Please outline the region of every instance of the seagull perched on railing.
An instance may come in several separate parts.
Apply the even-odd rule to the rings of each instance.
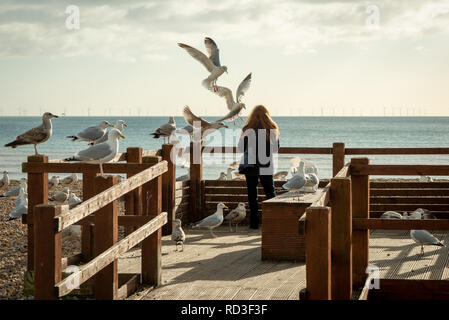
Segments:
[[[69,136],[66,137],[72,139],[72,141],[78,141],[76,140],[85,141],[92,143],[102,138],[106,133],[107,128],[109,127],[113,127],[113,125],[108,122],[109,121],[103,120],[98,125],[89,127],[75,135]]]
[[[4,145],[6,147],[10,147],[15,148],[18,146],[32,144],[34,145],[35,155],[39,155],[37,149],[37,144],[40,144],[48,140],[52,135],[52,124],[51,119],[59,117],[49,112],[45,112],[42,117],[42,123],[41,125],[30,130],[16,137],[16,140]]]
[[[217,204],[217,211],[213,214],[209,216],[194,224],[192,228],[197,228],[202,227],[207,228],[209,229],[212,236],[212,237],[216,238],[217,236],[211,230],[221,225],[223,221],[223,209],[228,209],[228,207],[222,203]]]
[[[387,211],[383,213],[382,214],[379,218],[382,219],[400,219],[400,221],[403,217],[402,215],[397,212],[393,211]]]
[[[437,246],[444,247],[444,244],[443,244],[435,237],[429,232],[426,230],[410,230],[410,235],[413,240],[420,245],[421,245],[421,255],[424,255],[424,245],[433,245]]]
[[[154,138],[157,139],[162,136],[164,139],[164,143],[166,142],[166,138],[170,136],[176,129],[176,124],[175,120],[173,116],[170,116],[169,119],[168,123],[167,123],[163,125],[157,129],[152,133],[150,133],[151,136],[152,134]]]
[[[202,81],[202,85],[209,90],[212,86],[216,91],[217,89],[216,82],[219,76],[220,76],[225,72],[227,73],[227,66],[221,66],[219,58],[219,51],[218,47],[214,41],[210,38],[206,37],[204,40],[205,46],[208,52],[209,57],[197,49],[190,46],[182,43],[178,43],[178,46],[186,50],[192,57],[203,65],[210,73],[208,77]]]
[[[119,147],[119,139],[121,138],[126,139],[118,129],[113,128],[109,133],[108,137],[108,141],[98,144],[92,146],[84,150],[80,151],[73,156],[64,160],[67,161],[79,161],[89,163],[94,163],[99,164],[100,168],[100,172],[103,177],[104,175],[102,164],[110,161],[114,159],[118,153]]]
[[[123,133],[124,127],[125,127],[129,126],[122,120],[117,120],[115,126],[114,124],[114,128],[118,129],[119,131]],[[108,136],[109,132],[106,132],[103,136],[103,137],[90,143],[89,145],[94,145],[100,143],[105,142],[108,140]]]

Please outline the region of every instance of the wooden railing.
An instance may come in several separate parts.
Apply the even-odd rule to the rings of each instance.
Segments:
[[[338,175],[331,179],[328,207],[309,207],[303,221],[305,223],[306,247],[307,288],[300,297],[308,299],[335,299],[348,300],[353,298],[353,289],[363,289],[367,276],[366,272],[369,262],[369,230],[377,229],[404,230],[418,229],[437,230],[449,230],[449,220],[444,219],[432,220],[387,220],[370,218],[370,175],[449,175],[449,166],[439,165],[370,165],[368,158],[353,158]],[[410,287],[419,288],[414,281]],[[368,290],[363,290],[365,296]],[[348,174],[343,174],[346,169]]]

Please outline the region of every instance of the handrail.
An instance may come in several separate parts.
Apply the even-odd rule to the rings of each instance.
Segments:
[[[142,151],[142,155],[143,157],[160,156],[161,154],[161,150],[159,149],[153,149],[151,150],[144,150]],[[129,155],[125,152],[123,153],[119,153],[109,162],[116,162],[127,161],[127,156]],[[48,160],[48,163],[69,163],[63,159],[50,159],[52,160]]]
[[[147,182],[161,175],[168,170],[168,164],[165,160],[121,182],[93,197],[85,201],[78,206],[68,211],[62,213],[54,218],[55,227],[58,232],[77,222],[124,195]]]
[[[351,175],[357,176],[372,175],[435,175],[449,175],[449,165],[385,165],[351,164]]]

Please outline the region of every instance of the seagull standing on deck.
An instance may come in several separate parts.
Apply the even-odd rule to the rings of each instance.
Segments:
[[[184,250],[184,245],[185,237],[186,237],[184,232],[181,226],[181,220],[179,219],[174,219],[174,229],[172,232],[171,238],[176,244],[176,252],[178,249],[178,245],[181,245],[181,252],[185,251]]]
[[[110,161],[114,159],[118,153],[119,147],[119,138],[126,139],[119,130],[113,128],[109,133],[108,137],[108,141],[98,144],[92,146],[84,150],[80,151],[70,158],[65,159],[65,161],[79,161],[89,163],[94,163],[99,164],[100,168],[100,172],[103,177],[104,175],[102,164]]]
[[[166,142],[166,137],[169,137],[176,129],[176,124],[175,120],[173,116],[170,116],[169,118],[169,122],[163,125],[152,133],[150,133],[151,136],[152,134],[154,138],[157,139],[162,136],[164,139],[164,145]]]
[[[418,244],[421,245],[421,255],[424,255],[424,245],[433,245],[437,246],[444,247],[444,244],[443,244],[435,237],[432,234],[426,230],[410,230],[410,235],[413,240]]]
[[[37,144],[40,144],[48,140],[52,135],[52,124],[51,119],[59,117],[49,112],[45,112],[42,117],[42,123],[41,125],[30,130],[16,137],[16,140],[4,145],[8,147],[16,148],[17,146],[24,145],[33,144],[35,151],[35,155],[39,155],[37,149]]]
[[[223,209],[228,209],[228,207],[222,203],[217,204],[217,211],[213,214],[209,216],[194,224],[192,228],[196,228],[203,227],[209,229],[212,236],[212,237],[216,238],[217,236],[211,230],[221,225],[223,221]]]
[[[72,139],[72,141],[86,141],[90,143],[94,143],[97,140],[102,138],[106,133],[106,129],[109,127],[113,127],[114,126],[107,121],[103,120],[97,126],[93,126],[89,127],[75,135],[66,137]]]
[[[230,212],[224,219],[225,220],[229,222],[229,226],[231,233],[232,231],[232,223],[235,223],[235,232],[237,232],[237,228],[238,224],[244,220],[246,216],[246,211],[245,204],[246,203],[240,202],[236,208],[231,211]]]

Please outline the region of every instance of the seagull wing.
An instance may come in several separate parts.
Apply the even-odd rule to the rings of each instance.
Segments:
[[[243,109],[243,105],[238,105],[232,109],[231,110],[229,113],[222,118],[219,119],[215,122],[228,121],[233,121],[239,114],[242,110]]]
[[[221,66],[219,56],[219,51],[218,47],[214,41],[210,38],[206,37],[204,41],[205,42],[205,46],[209,55],[209,58],[217,68]]]
[[[85,130],[78,133],[77,136],[84,139],[93,141],[98,139],[102,138],[105,133],[101,127],[99,126],[92,126],[85,129]]]
[[[198,223],[197,222],[196,226],[209,227],[215,227],[220,224],[221,224],[223,220],[215,213],[215,214],[209,216],[205,218]]]
[[[240,84],[236,92],[236,98],[238,103],[240,103],[241,97],[243,97],[249,88],[250,86],[252,77],[252,73],[250,73]]]
[[[234,105],[234,101],[232,91],[228,88],[220,86],[216,86],[216,91],[210,90],[211,91],[218,95],[218,96],[223,97],[226,99],[226,103],[229,110],[231,110],[232,109]]]
[[[205,54],[198,50],[192,47],[185,44],[179,43],[177,45],[184,49],[195,59],[199,62],[210,72],[211,72],[215,69],[214,64]]]
[[[429,232],[426,230],[414,230],[411,233],[412,238],[417,242],[423,244],[438,244],[441,242]]]
[[[48,132],[42,125],[39,126],[29,130],[26,132],[16,137],[16,138],[19,142],[28,143],[34,143],[39,142],[47,138],[48,136]]]
[[[110,155],[113,151],[111,146],[108,142],[104,142],[90,147],[84,150],[80,151],[76,154],[75,158],[80,161],[99,160],[104,158]]]
[[[184,110],[183,108],[183,115],[186,122],[192,126],[193,126],[194,121],[200,121],[202,127],[206,127],[210,126],[210,123],[202,118],[195,115],[193,113],[188,106],[185,106]]]

